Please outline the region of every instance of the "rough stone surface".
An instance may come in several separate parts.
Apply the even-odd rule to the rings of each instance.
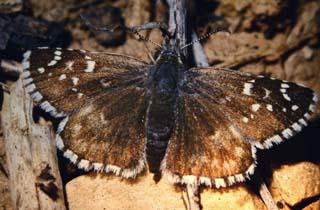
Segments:
[[[304,200],[320,196],[320,166],[316,164],[309,162],[301,162],[290,165],[283,165],[278,168],[274,170],[271,184],[270,189],[275,201],[282,201],[282,203],[286,203],[293,207]]]
[[[182,193],[177,190],[164,179],[156,184],[155,183],[151,174],[145,176],[141,176],[136,183],[131,183],[118,177],[109,176],[93,175],[80,176],[66,184],[66,192],[70,210],[87,210],[91,209],[100,210],[106,209],[111,210],[142,210],[140,209],[149,210],[156,210],[154,209],[162,210],[166,209],[185,210],[181,194]]]
[[[225,210],[227,206],[229,210],[230,209],[245,210],[268,210],[265,206],[259,196],[250,191],[248,187],[243,184],[240,184],[232,188],[220,189],[216,190],[208,189],[204,190],[201,194],[201,203],[203,207],[203,210],[213,210],[211,209],[220,210]]]
[[[121,209],[122,210],[165,210],[170,209],[181,210],[185,210],[184,202],[187,202],[185,193],[182,188],[174,186],[167,181],[165,176],[158,183],[154,183],[152,174],[147,174],[138,178],[135,183],[131,183],[120,178],[112,176],[104,176],[91,174],[78,177],[69,182],[66,186],[67,199],[68,199],[70,210],[86,210],[93,209],[98,210],[102,209],[115,210]],[[204,210],[225,210],[227,205],[229,209],[246,210],[264,210],[266,209],[263,203],[256,194],[250,191],[248,187],[243,184],[239,184],[233,187],[222,189],[204,189],[201,193],[201,203]]]

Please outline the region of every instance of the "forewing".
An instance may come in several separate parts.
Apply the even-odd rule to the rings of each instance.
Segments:
[[[177,182],[187,182],[200,176],[200,182],[208,185],[223,186],[230,185],[237,181],[243,181],[249,174],[253,173],[255,158],[255,149],[252,145],[262,149],[269,148],[274,144],[289,138],[306,126],[318,97],[311,90],[290,82],[267,78],[234,71],[210,68],[197,68],[186,71],[184,84],[181,88],[177,107],[176,130],[170,140],[164,164],[164,170],[170,171]]]
[[[262,76],[256,76],[234,71],[209,68],[202,68],[198,69],[190,69],[189,76],[195,81],[189,84],[191,88],[195,88],[200,92],[210,95],[214,103],[218,104],[220,109],[239,131],[243,136],[260,149],[269,148],[273,145],[291,137],[305,126],[313,113],[318,99],[317,95],[311,90],[295,83]]]
[[[142,87],[144,82],[145,74],[149,67],[147,64],[139,60],[128,56],[106,53],[101,53],[87,52],[82,50],[62,49],[58,48],[54,49],[39,48],[32,51],[27,51],[24,55],[24,59],[23,63],[25,70],[23,74],[24,82],[26,89],[37,103],[55,117],[59,117],[78,109],[87,103],[98,98],[107,91],[113,91],[127,85],[134,84],[138,85]]]
[[[25,53],[23,64],[27,70],[22,74],[27,91],[40,106],[55,117],[64,117],[58,127],[56,140],[58,148],[64,151],[64,155],[80,168],[87,170],[92,169],[99,171],[112,172],[127,178],[134,177],[143,170],[145,165],[144,156],[144,145],[145,141],[144,124],[146,109],[144,85],[146,76],[149,66],[143,62],[128,56],[104,53],[95,53],[76,50],[64,50],[58,49],[39,49]]]

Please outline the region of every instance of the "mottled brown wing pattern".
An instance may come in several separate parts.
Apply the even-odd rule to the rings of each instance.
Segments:
[[[240,135],[232,124],[212,101],[208,98],[201,96],[196,93],[181,93],[177,105],[177,111],[176,126],[168,145],[167,152],[162,167],[163,171],[173,178],[172,182],[183,183],[194,183],[195,179],[199,179],[200,183],[209,186],[221,187],[234,184],[236,182],[244,181],[244,179],[253,173],[255,165],[255,148]]]
[[[38,103],[55,117],[62,116],[73,111],[89,101],[99,97],[106,91],[110,91],[134,83],[140,83],[139,86],[143,86],[143,81],[148,65],[142,61],[128,56],[106,53],[98,53],[88,52],[81,50],[63,49],[57,48],[53,49],[42,48],[31,51],[27,51],[24,55],[25,57],[23,63],[25,69],[31,68],[30,70],[24,71],[23,75],[25,87],[34,99]]]
[[[190,83],[190,87],[210,96],[215,103],[219,104],[219,108],[240,132],[244,136],[257,147],[261,149],[270,148],[274,143],[278,144],[284,139],[288,139],[301,130],[307,123],[315,109],[315,105],[318,99],[316,94],[311,90],[295,83],[262,76],[256,76],[234,71],[221,69],[217,70],[212,68],[204,68],[202,69],[190,69],[190,76],[194,82]]]
[[[41,48],[31,51],[27,51],[24,55],[23,65],[26,70],[22,75],[26,90],[41,107],[55,117],[64,117],[58,127],[56,141],[58,148],[64,151],[64,156],[68,158],[80,168],[87,170],[93,169],[99,171],[112,172],[127,178],[134,177],[145,168],[144,151],[145,137],[144,126],[146,107],[144,85],[147,72],[150,66],[139,60],[128,56],[105,53],[96,53],[79,50],[65,49],[58,48],[54,49]]]
[[[209,186],[213,185],[217,187],[230,185],[237,181],[242,181],[254,172],[255,156],[255,147],[262,149],[270,148],[271,146],[291,137],[307,125],[318,97],[311,90],[290,82],[222,69],[206,68],[195,68],[187,71],[185,75],[185,84],[181,87],[177,107],[176,128],[170,140],[162,170],[171,174],[174,182],[189,183],[199,178],[200,182]]]

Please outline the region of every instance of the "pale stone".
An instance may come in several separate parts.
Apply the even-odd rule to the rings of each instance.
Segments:
[[[201,203],[203,207],[203,210],[224,210],[228,209],[245,210],[265,210],[267,209],[262,201],[259,196],[255,194],[244,184],[238,184],[233,187],[215,190],[211,189],[205,189],[201,194]]]
[[[301,162],[296,164],[288,165],[284,165],[279,168],[274,170],[271,184],[270,188],[269,188],[276,202],[280,200],[292,206],[293,206],[306,199],[311,198],[320,194],[320,166],[310,162]]]
[[[163,210],[167,209],[184,210],[186,209],[183,198],[186,199],[185,193],[183,193],[183,189],[175,186],[169,183],[167,177],[163,177],[158,183],[154,182],[152,174],[146,174],[139,177],[136,181],[132,182],[114,176],[96,175],[94,174],[81,176],[74,179],[66,185],[66,192],[70,210],[84,210],[93,209],[98,210],[102,209],[115,210],[121,209],[140,210],[142,209],[147,210]],[[212,209],[219,210],[231,209],[244,210],[265,210],[264,204],[259,197],[252,192],[243,184],[236,184],[234,187],[218,189],[204,189],[201,193],[201,204],[204,210],[208,210]]]
[[[120,209],[129,210],[145,210],[166,209],[185,210],[185,209],[181,194],[173,185],[169,184],[166,179],[161,179],[159,183],[155,183],[151,174],[147,174],[139,177],[136,181],[132,182],[114,176],[92,175],[81,176],[74,179],[66,185],[66,192],[70,210],[87,210],[91,209],[100,210],[106,209],[111,210],[116,210]]]

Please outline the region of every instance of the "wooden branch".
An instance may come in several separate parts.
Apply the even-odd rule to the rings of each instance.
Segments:
[[[168,32],[172,33],[176,32],[175,37],[177,38],[175,39],[179,41],[179,46],[184,46],[186,43],[186,16],[187,12],[186,5],[187,7],[186,0],[167,0],[167,2],[169,6],[169,27]],[[184,49],[182,53],[186,58],[187,56],[187,49]]]
[[[261,197],[261,198],[268,210],[278,210],[278,208],[275,202],[274,201],[272,196],[266,185],[261,176],[259,172],[260,171],[256,171],[256,176],[254,178],[255,183],[259,186],[259,193]]]
[[[9,60],[1,60],[0,62],[0,66],[3,74],[11,76],[18,77],[23,70],[22,64],[15,61]]]
[[[5,92],[2,114],[2,126],[4,134],[6,153],[9,172],[9,182],[13,209],[44,210],[49,210],[53,209],[62,210],[66,209],[65,204],[62,183],[59,172],[56,154],[56,148],[53,140],[54,136],[52,129],[48,127],[38,125],[33,122],[31,111],[32,105],[29,95],[27,95],[22,87],[22,82],[20,79],[10,88],[10,95]]]

